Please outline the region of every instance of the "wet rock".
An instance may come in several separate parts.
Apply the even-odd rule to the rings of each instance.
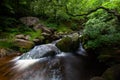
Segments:
[[[37,17],[33,17],[29,16],[30,17],[24,17],[20,18],[20,21],[24,24],[28,26],[32,26],[37,24],[38,22],[39,24],[39,19]]]
[[[120,64],[117,64],[109,68],[103,73],[102,77],[106,79],[104,80],[120,80]]]
[[[60,50],[64,52],[68,52],[75,51],[77,48],[78,50],[79,44],[79,35],[75,33],[76,34],[73,34],[69,36],[63,38],[59,41],[56,43],[56,45]]]
[[[100,77],[94,77],[89,80],[106,80],[104,78]]]
[[[52,56],[52,57],[59,53],[59,51],[57,47],[53,44],[45,44],[43,45],[35,46],[32,50],[28,52],[23,54],[20,59],[38,59],[44,57],[48,57]]]
[[[22,48],[29,49],[33,47],[34,46],[34,42],[26,40],[20,39],[15,39],[14,44],[15,42],[15,46]]]

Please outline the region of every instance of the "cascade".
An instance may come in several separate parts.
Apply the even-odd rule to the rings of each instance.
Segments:
[[[2,78],[0,76],[0,80],[3,79],[1,80],[88,80],[93,76],[98,75],[102,72],[98,72],[94,69],[95,67],[98,71],[98,65],[91,65],[92,61],[88,60],[86,54],[85,50],[83,48],[81,42],[78,49],[74,52],[63,52],[58,49],[55,45],[56,42],[54,42],[49,44],[44,44],[36,46],[32,49],[26,53],[11,60],[7,63],[4,66],[8,66],[7,67],[3,69],[3,70],[7,70],[2,74]],[[3,67],[1,65],[0,68]],[[2,70],[2,69],[0,69],[1,72]],[[77,56],[78,55],[80,56]],[[102,70],[102,67],[101,68]]]

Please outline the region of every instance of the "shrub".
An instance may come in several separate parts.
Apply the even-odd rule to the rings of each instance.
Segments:
[[[116,20],[114,19],[111,20],[106,22],[107,21],[104,21],[106,17],[102,18],[104,19],[100,18],[104,16],[102,16],[98,17],[97,15],[97,19],[95,16],[93,19],[93,17],[88,20],[85,24],[85,27],[83,33],[83,37],[84,47],[87,49],[94,49],[99,48],[104,46],[108,47],[111,46],[115,46],[119,45],[120,39],[120,34],[119,30],[120,30],[117,23],[116,24]]]

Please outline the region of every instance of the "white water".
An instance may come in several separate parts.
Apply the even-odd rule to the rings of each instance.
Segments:
[[[20,76],[15,77],[15,78],[10,80],[16,80],[17,77],[18,80],[62,80],[62,79],[61,66],[59,66],[60,64],[61,59],[59,58],[61,58],[65,59],[65,63],[70,61],[71,61],[73,60],[68,60],[67,62],[67,57],[70,57],[70,59],[75,59],[75,57],[71,57],[74,53],[67,52],[69,53],[64,52],[60,52],[60,50],[54,45],[56,44],[44,44],[46,45],[35,46],[33,49],[26,53],[21,56],[17,57],[12,60],[11,61],[15,62],[13,67],[12,70],[17,70],[17,72],[21,72],[24,74],[20,74]],[[80,55],[85,55],[85,50],[83,48],[81,43],[80,42],[80,47],[78,49],[76,53]],[[50,52],[53,51],[56,53],[54,57],[48,57],[50,56],[52,55],[43,56],[50,53],[48,52]],[[68,68],[71,64],[72,63],[68,63],[66,66],[66,70],[69,71]],[[80,62],[75,63],[77,64]],[[75,70],[77,70],[76,68]]]

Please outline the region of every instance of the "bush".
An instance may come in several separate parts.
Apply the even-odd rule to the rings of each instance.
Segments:
[[[103,15],[104,16],[100,16],[98,17],[97,15],[97,19],[95,16],[94,18],[92,17],[85,23],[85,27],[83,33],[83,37],[84,47],[87,49],[95,49],[105,46],[107,47],[112,46],[116,46],[120,45],[119,43],[120,41],[120,31],[119,33],[120,28],[119,28],[117,23],[115,22],[118,22],[114,19],[111,20],[106,22],[107,21],[104,21],[106,17],[105,17],[102,19],[101,17],[105,16]]]

